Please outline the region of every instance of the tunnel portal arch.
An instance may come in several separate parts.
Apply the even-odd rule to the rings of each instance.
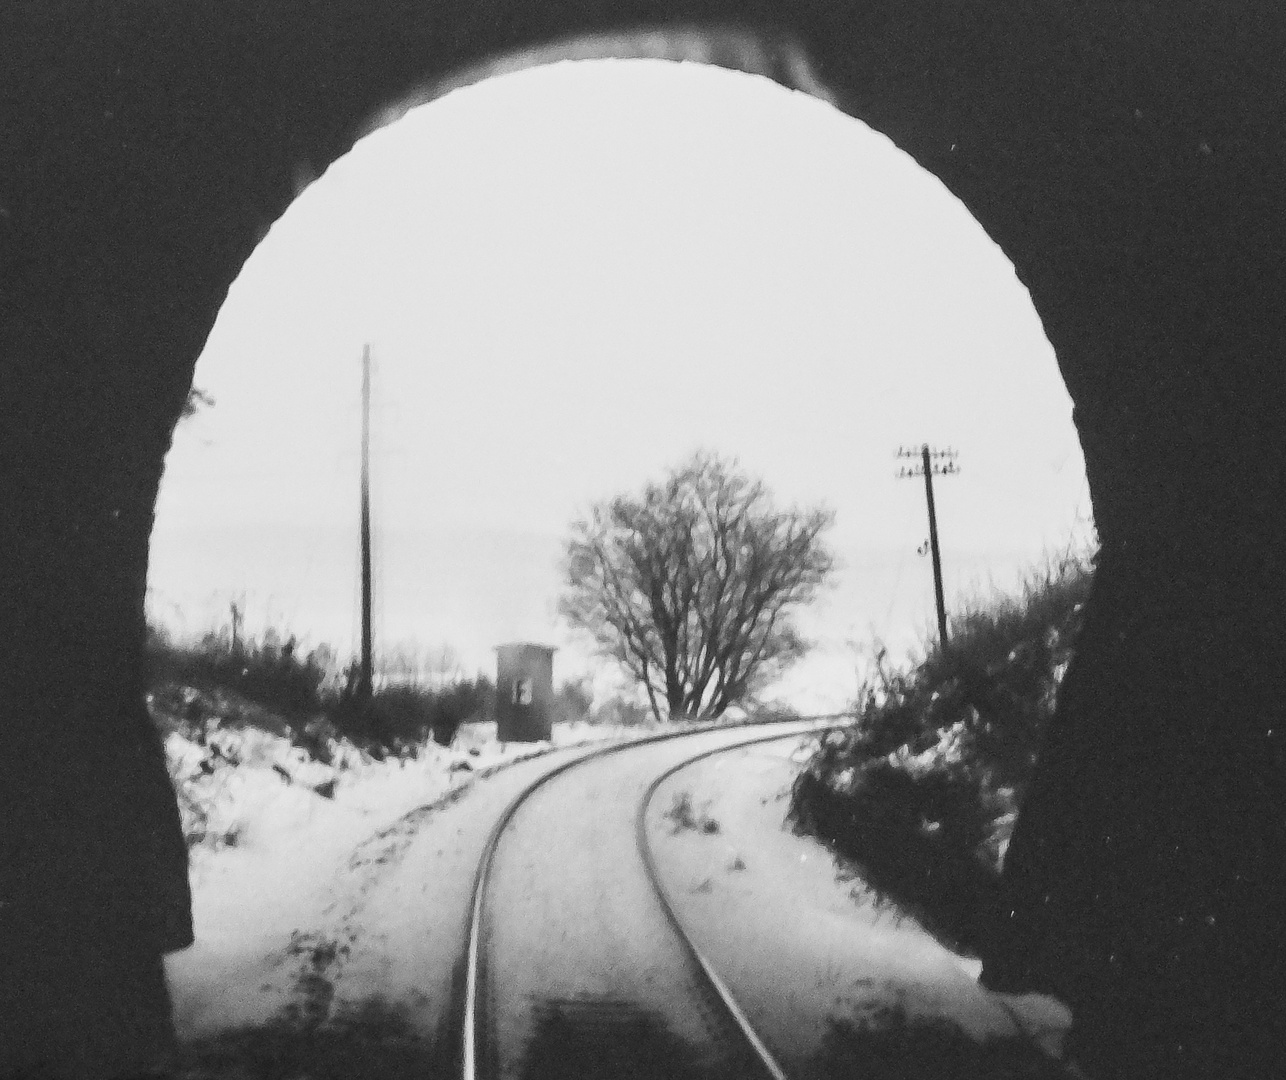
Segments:
[[[1238,1075],[1284,1048],[1277,1003],[1286,987],[1277,913],[1286,847],[1281,736],[1262,703],[1280,699],[1285,577],[1278,539],[1286,485],[1276,461],[1286,387],[1284,356],[1286,101],[1280,93],[1286,12],[1270,1],[1033,5],[1016,1],[634,0],[563,5],[526,0],[297,0],[114,4],[58,0],[13,6],[2,18],[9,57],[0,74],[0,356],[4,393],[0,397],[0,607],[10,619],[0,646],[0,708],[9,742],[0,806],[6,949],[42,934],[80,943],[121,930],[144,952],[187,937],[172,813],[146,745],[141,656],[148,534],[163,458],[201,347],[238,267],[301,188],[370,127],[444,85],[536,48],[664,49],[753,70],[817,93],[889,137],[958,196],[1012,261],[1044,324],[1075,406],[1102,550],[1079,653],[1010,854],[987,973],[997,984],[1055,989],[1077,1007],[1077,1045],[1107,1075]],[[1250,1033],[1234,1048],[1223,1035],[1232,1027]]]

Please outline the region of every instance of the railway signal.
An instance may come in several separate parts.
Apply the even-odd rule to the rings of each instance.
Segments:
[[[939,545],[933,488],[933,476],[956,475],[961,471],[955,461],[959,454],[952,449],[934,450],[926,443],[917,448],[900,447],[896,455],[898,459],[919,460],[915,465],[899,467],[897,478],[924,477],[930,532],[930,538],[934,575],[936,608],[941,647],[945,653],[948,641]]]

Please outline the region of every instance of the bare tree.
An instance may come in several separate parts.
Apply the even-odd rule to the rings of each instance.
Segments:
[[[443,643],[426,650],[423,660],[424,668],[430,688],[441,691],[452,684],[462,681],[466,676],[457,652],[451,645]]]
[[[378,673],[382,682],[386,685],[390,685],[418,688],[423,680],[423,667],[417,643],[410,641],[400,641],[385,648],[378,659]]]
[[[441,691],[465,678],[464,668],[455,649],[446,643],[424,648],[412,639],[395,643],[385,649],[379,665],[380,675],[388,684],[418,688],[423,687],[432,691]]]
[[[574,523],[566,551],[566,591],[559,610],[573,627],[589,633],[602,653],[616,659],[646,691],[654,716],[662,717],[662,701],[670,718],[715,718],[768,683],[807,650],[791,620],[791,610],[811,600],[832,571],[833,558],[821,537],[835,517],[825,508],[777,510],[764,484],[738,472],[736,463],[702,451],[636,497],[623,495],[592,507],[589,518]]]

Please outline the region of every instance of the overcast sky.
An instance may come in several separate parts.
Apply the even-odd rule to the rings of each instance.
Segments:
[[[780,690],[803,708],[838,706],[854,691],[854,642],[909,647],[933,621],[931,564],[915,551],[928,534],[922,483],[895,479],[897,446],[924,441],[959,449],[962,473],[937,485],[947,599],[1013,581],[1020,570],[1089,529],[1090,506],[1068,398],[1029,298],[1007,261],[958,201],[887,140],[825,104],[753,76],[665,61],[594,61],[544,66],[457,91],[372,134],[305,191],[260,245],[233,287],[197,368],[196,382],[216,403],[176,430],[152,541],[151,613],[174,630],[195,634],[226,619],[229,600],[243,599],[251,629],[270,623],[349,651],[357,628],[357,515],[361,348],[369,341],[376,361],[373,422],[378,642],[452,643],[470,670],[492,668],[491,645],[521,638],[559,645],[556,678],[584,673],[589,660],[556,619],[561,538],[592,500],[639,487],[701,446],[737,457],[786,503],[826,503],[839,514],[831,539],[843,565],[835,586],[801,622],[819,649]]]

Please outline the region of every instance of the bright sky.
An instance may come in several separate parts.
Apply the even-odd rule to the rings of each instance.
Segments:
[[[779,691],[803,708],[839,707],[854,691],[855,642],[909,648],[933,622],[931,563],[915,553],[928,534],[922,482],[896,479],[898,445],[924,442],[957,448],[962,472],[936,485],[947,600],[1015,580],[1016,573],[1090,530],[1090,503],[1068,397],[1028,296],[1004,256],[943,186],[881,136],[819,101],[756,77],[690,64],[640,60],[567,62],[498,77],[451,94],[370,135],[304,192],[256,250],[233,287],[197,368],[196,381],[217,403],[176,429],[152,539],[151,613],[173,629],[195,635],[226,620],[230,600],[242,601],[250,630],[271,624],[349,652],[357,629],[357,521],[361,348],[369,341],[375,358],[373,436],[378,643],[452,644],[469,670],[492,670],[491,645],[522,638],[557,645],[556,680],[590,671],[588,656],[556,617],[562,537],[591,501],[639,487],[701,446],[738,458],[786,503],[825,503],[839,512],[831,539],[843,565],[834,587],[800,622],[819,647]]]

